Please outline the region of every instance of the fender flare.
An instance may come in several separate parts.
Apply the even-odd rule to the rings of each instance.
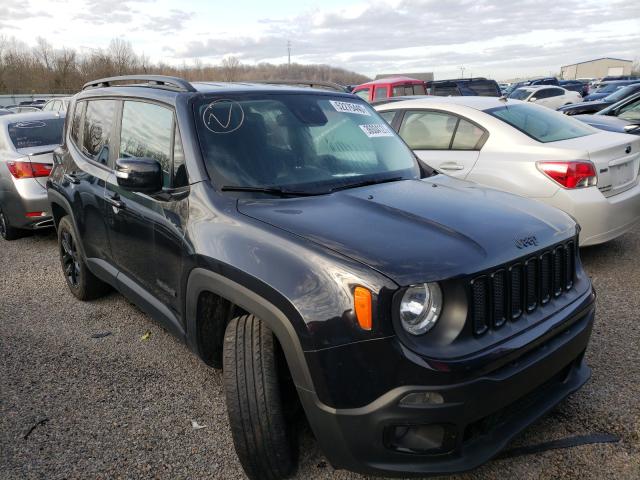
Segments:
[[[205,291],[211,292],[224,298],[260,318],[272,330],[279,342],[284,352],[289,369],[296,387],[311,392],[315,392],[311,376],[302,347],[297,334],[291,322],[281,310],[260,295],[227,277],[206,269],[198,267],[191,271],[187,284],[186,307],[186,333],[187,343],[191,350],[200,355],[197,338],[197,305],[200,294]]]
[[[47,192],[50,208],[54,202],[59,205],[66,212],[66,216],[69,216],[75,230],[77,238],[77,243],[80,248],[80,252],[84,260],[86,261],[87,257],[80,237],[78,233],[79,231],[77,223],[74,215],[72,214],[73,210],[67,198],[63,195],[57,191],[49,188],[48,187]],[[54,221],[56,231],[57,233],[57,225]],[[53,218],[53,210],[51,207],[51,213]]]

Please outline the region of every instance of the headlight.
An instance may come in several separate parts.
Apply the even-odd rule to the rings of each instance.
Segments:
[[[426,283],[412,286],[407,289],[402,298],[400,305],[400,316],[402,327],[409,333],[415,335],[420,335],[425,333],[431,329],[437,322],[441,312],[442,304],[442,293],[438,283]]]

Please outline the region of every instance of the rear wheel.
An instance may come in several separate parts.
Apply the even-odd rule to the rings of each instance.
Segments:
[[[247,476],[253,480],[275,480],[285,478],[294,471],[297,460],[297,449],[295,443],[295,423],[285,416],[285,411],[289,412],[294,409],[285,407],[287,392],[286,368],[280,364],[284,359],[278,343],[270,329],[258,318],[252,315],[245,315],[232,319],[226,329],[224,341],[223,372],[228,413],[235,449]]]
[[[69,217],[65,216],[60,221],[58,227],[58,240],[61,264],[67,285],[73,294],[80,300],[88,300],[96,298],[104,294],[108,290],[108,286],[90,272],[80,252],[76,233],[72,223]]]
[[[9,241],[17,239],[20,237],[20,232],[18,229],[11,227],[8,220],[3,211],[0,207],[0,234],[4,239]]]

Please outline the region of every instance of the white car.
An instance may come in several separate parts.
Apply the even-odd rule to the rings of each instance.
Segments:
[[[580,243],[584,246],[606,242],[630,230],[640,219],[640,186],[638,176],[640,164],[640,136],[598,130],[573,118],[539,106],[515,100],[486,97],[464,97],[423,97],[419,99],[393,102],[374,107],[425,163],[443,173],[535,199],[559,208],[573,216],[581,225]]]
[[[547,107],[555,110],[560,107],[582,101],[582,96],[577,92],[568,90],[558,86],[541,85],[516,88],[509,96],[510,99],[526,101]]]

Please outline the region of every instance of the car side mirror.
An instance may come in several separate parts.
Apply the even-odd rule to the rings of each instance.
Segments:
[[[116,160],[115,176],[116,176],[118,185],[130,191],[145,193],[155,193],[162,190],[163,179],[162,168],[158,161],[150,158],[142,157],[129,157]]]
[[[640,130],[640,124],[629,124],[624,127],[625,132],[635,132],[636,130]]]
[[[528,101],[530,102],[534,102],[538,99],[535,97],[530,97]]]

